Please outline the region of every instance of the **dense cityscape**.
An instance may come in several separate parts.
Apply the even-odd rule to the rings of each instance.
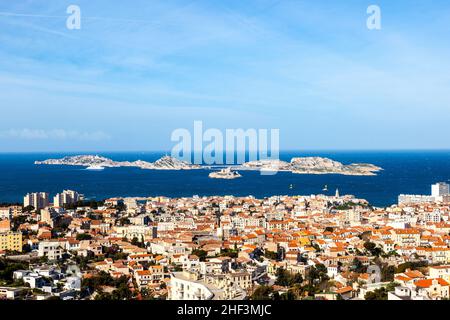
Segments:
[[[89,201],[76,191],[65,190],[51,198],[47,192],[27,193],[22,204],[3,204],[0,208],[0,299],[26,300],[305,300],[447,300],[450,296],[450,196],[448,183],[438,183],[431,186],[431,195],[399,195],[398,204],[385,208],[372,207],[366,200],[350,195],[340,195],[337,189],[334,195],[278,196],[262,199],[229,196],[178,198],[157,197],[143,198],[113,198],[102,201]]]

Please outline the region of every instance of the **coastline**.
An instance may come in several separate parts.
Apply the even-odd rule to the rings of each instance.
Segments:
[[[153,196],[164,195],[170,197],[180,197],[220,195],[253,196],[261,198],[279,194],[294,195],[301,194],[305,195],[321,193],[324,185],[328,185],[331,195],[338,188],[343,193],[353,194],[359,197],[367,199],[376,206],[388,206],[396,202],[398,195],[402,193],[415,194],[423,194],[429,192],[425,186],[436,181],[447,181],[450,177],[450,151],[414,152],[340,152],[332,152],[323,153],[280,153],[280,159],[286,160],[305,155],[316,155],[333,158],[343,163],[357,162],[362,163],[372,163],[384,168],[375,176],[361,176],[326,174],[294,174],[281,170],[274,176],[261,176],[258,171],[239,169],[243,177],[239,179],[225,180],[208,179],[208,172],[226,167],[222,165],[206,166],[199,170],[166,171],[158,170],[143,170],[136,168],[105,168],[105,170],[91,172],[82,167],[58,166],[36,166],[32,163],[37,159],[57,158],[68,154],[30,153],[12,154],[0,156],[0,173],[4,182],[0,189],[0,202],[20,202],[24,194],[33,191],[46,190],[53,194],[62,189],[69,188],[79,190],[89,197],[98,199],[116,196]],[[123,153],[99,153],[103,156],[121,161],[141,159],[150,162],[154,162],[166,153],[134,153],[125,152]],[[291,184],[296,187],[288,189]]]

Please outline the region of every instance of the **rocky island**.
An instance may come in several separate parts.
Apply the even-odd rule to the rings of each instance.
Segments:
[[[374,176],[378,172],[382,170],[382,168],[371,164],[363,163],[358,163],[346,165],[336,161],[327,158],[317,157],[303,157],[299,158],[294,158],[289,162],[278,160],[264,160],[248,162],[243,164],[242,167],[246,169],[255,170],[280,171],[289,171],[296,174],[335,174],[361,176]]]
[[[242,177],[237,171],[232,171],[230,167],[228,167],[219,171],[211,172],[209,175],[210,178],[217,179],[225,179],[227,180],[234,179]]]
[[[137,167],[142,169],[157,170],[183,170],[200,169],[200,165],[193,165],[169,156],[165,156],[158,160],[152,163],[150,162],[139,160],[133,162],[127,161],[115,161],[108,158],[96,155],[80,155],[76,156],[70,156],[59,159],[50,159],[42,161],[35,161],[35,165],[55,165],[80,166],[90,168],[108,168],[121,167]]]

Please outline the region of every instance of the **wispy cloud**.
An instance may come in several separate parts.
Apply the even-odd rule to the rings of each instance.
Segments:
[[[65,26],[67,1],[41,4],[30,0],[0,3],[0,89],[1,116],[5,123],[14,123],[20,118],[22,129],[0,128],[1,149],[23,149],[54,145],[63,148],[83,148],[91,141],[92,148],[160,148],[170,142],[170,130],[191,125],[191,120],[203,119],[210,126],[221,128],[248,127],[280,127],[286,148],[365,148],[368,140],[377,148],[411,145],[418,148],[434,143],[438,147],[448,147],[446,125],[450,120],[448,89],[450,85],[449,5],[446,0],[434,0],[432,6],[417,0],[377,1],[383,12],[383,29],[374,33],[366,29],[366,3],[355,0],[337,4],[329,1],[256,0],[220,2],[193,0],[136,0],[134,7],[120,2],[78,0],[82,13],[82,29],[69,31]],[[59,111],[61,107],[85,116],[79,126],[60,131],[52,128],[51,123],[67,123],[67,113]],[[115,137],[108,140],[104,131]]]
[[[74,130],[54,129],[50,130],[36,129],[23,128],[21,129],[11,129],[4,131],[0,131],[0,138],[30,140],[66,140],[89,141],[96,141],[109,140],[110,136],[102,131],[88,132],[82,132]]]

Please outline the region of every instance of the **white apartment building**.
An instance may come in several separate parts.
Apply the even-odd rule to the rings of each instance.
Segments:
[[[361,212],[357,210],[347,210],[345,214],[345,220],[351,224],[352,225],[359,225],[361,221]]]
[[[429,267],[429,277],[433,279],[440,278],[444,279],[445,281],[450,282],[450,265],[443,265],[439,266],[433,266]]]
[[[396,290],[392,292],[388,292],[388,300],[390,301],[411,300],[430,300],[428,296],[423,294],[420,294],[416,291],[408,287],[403,286],[399,286],[394,289]]]
[[[449,195],[449,184],[441,182],[442,183],[437,183],[433,185],[432,186],[432,196],[437,198]]]
[[[31,206],[38,210],[42,209],[49,206],[49,194],[44,192],[41,192],[37,193],[30,193],[24,196],[24,207]]]
[[[10,207],[0,207],[0,220],[5,219],[11,219],[12,215],[12,209],[11,211]]]
[[[435,197],[427,195],[412,195],[401,194],[398,198],[398,203],[401,204],[416,204],[427,203],[431,203],[435,202]]]
[[[211,300],[216,297],[213,292],[213,288],[209,288],[206,283],[203,283],[196,278],[193,274],[186,272],[176,272],[171,275],[169,294],[169,300]]]
[[[126,206],[127,212],[134,212],[137,208],[138,210],[138,203],[136,199],[132,198],[127,198],[125,199],[124,200],[124,205]]]
[[[40,257],[44,257],[44,256],[48,257],[49,260],[56,260],[61,258],[64,251],[64,250],[61,245],[58,241],[43,241],[39,243],[38,252],[38,256]]]
[[[63,207],[66,205],[75,203],[81,200],[83,198],[76,191],[70,190],[65,190],[61,193],[57,194],[54,198],[53,203],[54,207]]]
[[[126,239],[131,240],[136,237],[139,241],[143,241],[146,237],[151,236],[153,233],[153,228],[152,226],[144,225],[131,225],[127,226],[114,226],[114,230],[116,235],[118,236],[128,238]]]
[[[433,212],[429,212],[425,213],[424,218],[425,221],[428,222],[437,223],[441,222],[441,212],[438,210],[434,210]]]
[[[446,202],[450,200],[450,187],[448,183],[440,182],[442,183],[437,183],[431,186],[431,195],[407,195],[403,194],[399,195],[398,200],[398,204],[414,204],[427,203],[431,203],[439,201],[443,201]]]
[[[10,219],[10,218],[18,216],[22,214],[22,206],[18,206],[17,205],[13,206],[5,207],[0,207],[0,219]]]

